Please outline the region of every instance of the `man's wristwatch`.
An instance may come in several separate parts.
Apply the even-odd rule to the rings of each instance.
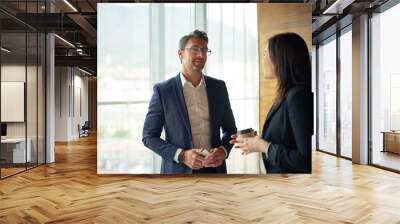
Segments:
[[[178,156],[178,161],[179,163],[183,163],[184,159],[184,152],[186,151],[182,150]]]

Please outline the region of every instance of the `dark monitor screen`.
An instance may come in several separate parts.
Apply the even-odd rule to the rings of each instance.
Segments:
[[[1,136],[7,136],[7,124],[3,123],[1,123]]]

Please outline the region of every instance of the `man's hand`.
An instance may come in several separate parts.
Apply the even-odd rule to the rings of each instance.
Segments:
[[[212,152],[207,156],[205,158],[204,164],[203,162],[204,167],[216,167],[221,166],[225,159],[225,150],[221,147],[217,148],[214,148],[210,150]]]
[[[182,152],[183,153],[183,162],[184,164],[192,169],[196,169],[195,170],[199,169],[203,167],[203,162],[205,161],[204,157],[199,154],[198,153],[204,149],[189,149],[191,150],[186,150]]]

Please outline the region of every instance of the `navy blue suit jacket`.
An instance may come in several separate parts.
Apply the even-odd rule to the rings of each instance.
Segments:
[[[192,173],[191,169],[182,163],[176,163],[173,158],[178,148],[185,150],[194,148],[190,124],[179,73],[178,75],[166,81],[156,84],[153,89],[153,93],[145,120],[144,124],[142,140],[144,145],[162,157],[161,174],[175,174]],[[208,97],[211,140],[211,148],[223,146],[227,149],[228,155],[233,145],[229,144],[230,136],[237,131],[233,114],[231,108],[228,93],[224,82],[204,75]],[[222,165],[216,168],[216,173],[226,173],[226,165],[224,161]],[[165,131],[165,140],[160,138],[163,127]],[[219,133],[222,127],[222,139]]]
[[[286,97],[282,101],[271,108],[264,124],[262,134],[262,138],[271,143],[267,156],[263,152],[263,158],[265,167],[268,173],[311,173],[312,142],[313,126],[313,94],[308,87],[298,85],[289,90]]]

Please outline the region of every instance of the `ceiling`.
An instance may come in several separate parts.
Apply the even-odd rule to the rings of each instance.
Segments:
[[[353,18],[365,13],[374,12],[378,8],[390,0],[325,0],[313,0],[313,15],[312,28],[313,44],[317,44],[333,35],[339,30],[343,29],[352,23]]]
[[[58,35],[55,38],[55,60],[56,66],[78,66],[95,75],[97,65],[96,61],[97,53],[97,34],[96,29],[97,25],[96,10],[98,1],[94,0],[71,0],[67,1],[59,0],[47,0],[47,6],[45,0],[40,1],[34,0],[21,1],[15,0],[1,0],[0,5],[0,18],[2,34],[2,44],[7,43],[7,47],[13,49],[12,53],[2,59],[11,60],[27,53],[29,59],[31,57],[30,52],[34,53],[36,45],[28,44],[25,51],[25,31],[32,32],[53,32]],[[28,35],[29,40],[34,35]]]
[[[15,33],[6,35],[13,40],[12,35],[18,36],[18,32],[25,32],[25,28],[31,31],[48,32],[55,32],[58,36],[55,40],[56,65],[63,66],[79,66],[96,74],[97,41],[97,3],[136,2],[158,2],[156,1],[145,1],[133,0],[129,1],[107,0],[47,0],[47,7],[46,0],[1,0],[0,5],[0,15],[1,29],[3,33]],[[325,31],[339,20],[348,15],[355,15],[368,9],[377,7],[388,0],[340,0],[338,4],[334,7],[329,7],[335,4],[335,0],[275,0],[259,1],[255,0],[249,2],[268,2],[273,3],[302,2],[311,3],[313,12],[312,20],[313,30],[313,39],[322,35]],[[334,9],[326,13],[328,8]],[[21,40],[17,36],[14,40]],[[180,2],[176,0],[172,2]]]

